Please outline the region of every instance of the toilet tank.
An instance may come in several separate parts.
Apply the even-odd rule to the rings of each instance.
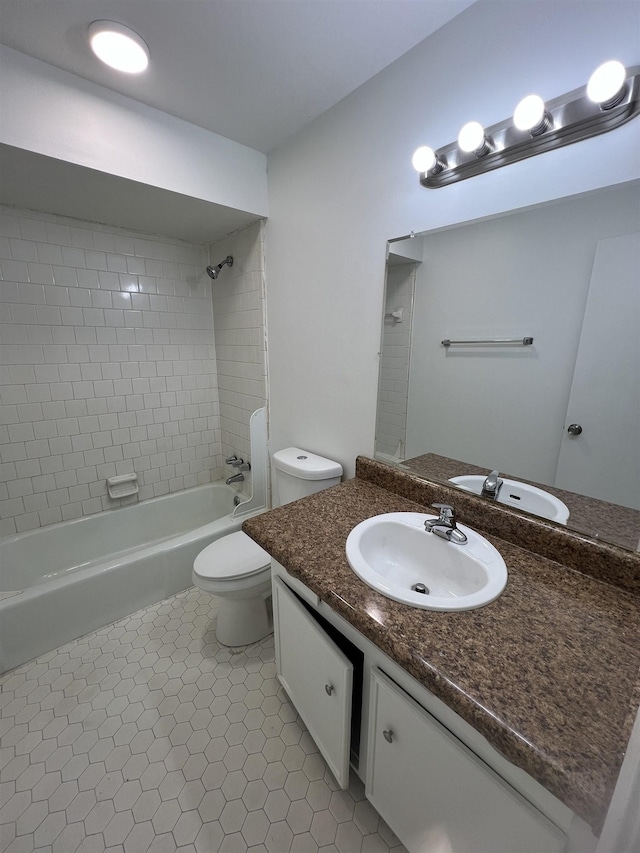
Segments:
[[[288,447],[273,454],[273,459],[276,472],[276,507],[322,490],[339,483],[342,475],[342,466],[338,463],[296,447]]]

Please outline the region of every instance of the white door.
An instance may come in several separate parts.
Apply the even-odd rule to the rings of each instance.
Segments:
[[[600,240],[597,245],[591,280],[554,485],[563,489],[640,510],[640,233]]]

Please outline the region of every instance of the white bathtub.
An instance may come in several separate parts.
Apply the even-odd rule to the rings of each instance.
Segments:
[[[0,540],[0,673],[10,669],[190,586],[193,561],[201,549],[223,535],[240,529],[243,520],[256,512],[233,517],[235,490],[221,483],[212,483],[146,501],[136,505],[53,525]]]

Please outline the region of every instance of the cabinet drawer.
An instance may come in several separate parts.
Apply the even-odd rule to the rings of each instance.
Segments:
[[[427,853],[443,851],[450,853],[559,853],[565,849],[566,839],[562,832],[498,776],[474,754],[382,672],[374,669],[371,686],[371,710],[366,788],[367,797],[411,853]]]
[[[299,713],[340,786],[347,789],[349,781],[349,766],[353,665],[326,634],[289,589],[278,577],[273,579],[273,601],[276,659],[278,678]]]

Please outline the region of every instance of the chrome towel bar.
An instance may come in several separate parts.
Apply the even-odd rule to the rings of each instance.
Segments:
[[[523,338],[502,338],[488,339],[466,340],[456,340],[445,339],[440,342],[445,348],[454,345],[517,345],[528,346],[533,344],[533,337],[525,337]]]

